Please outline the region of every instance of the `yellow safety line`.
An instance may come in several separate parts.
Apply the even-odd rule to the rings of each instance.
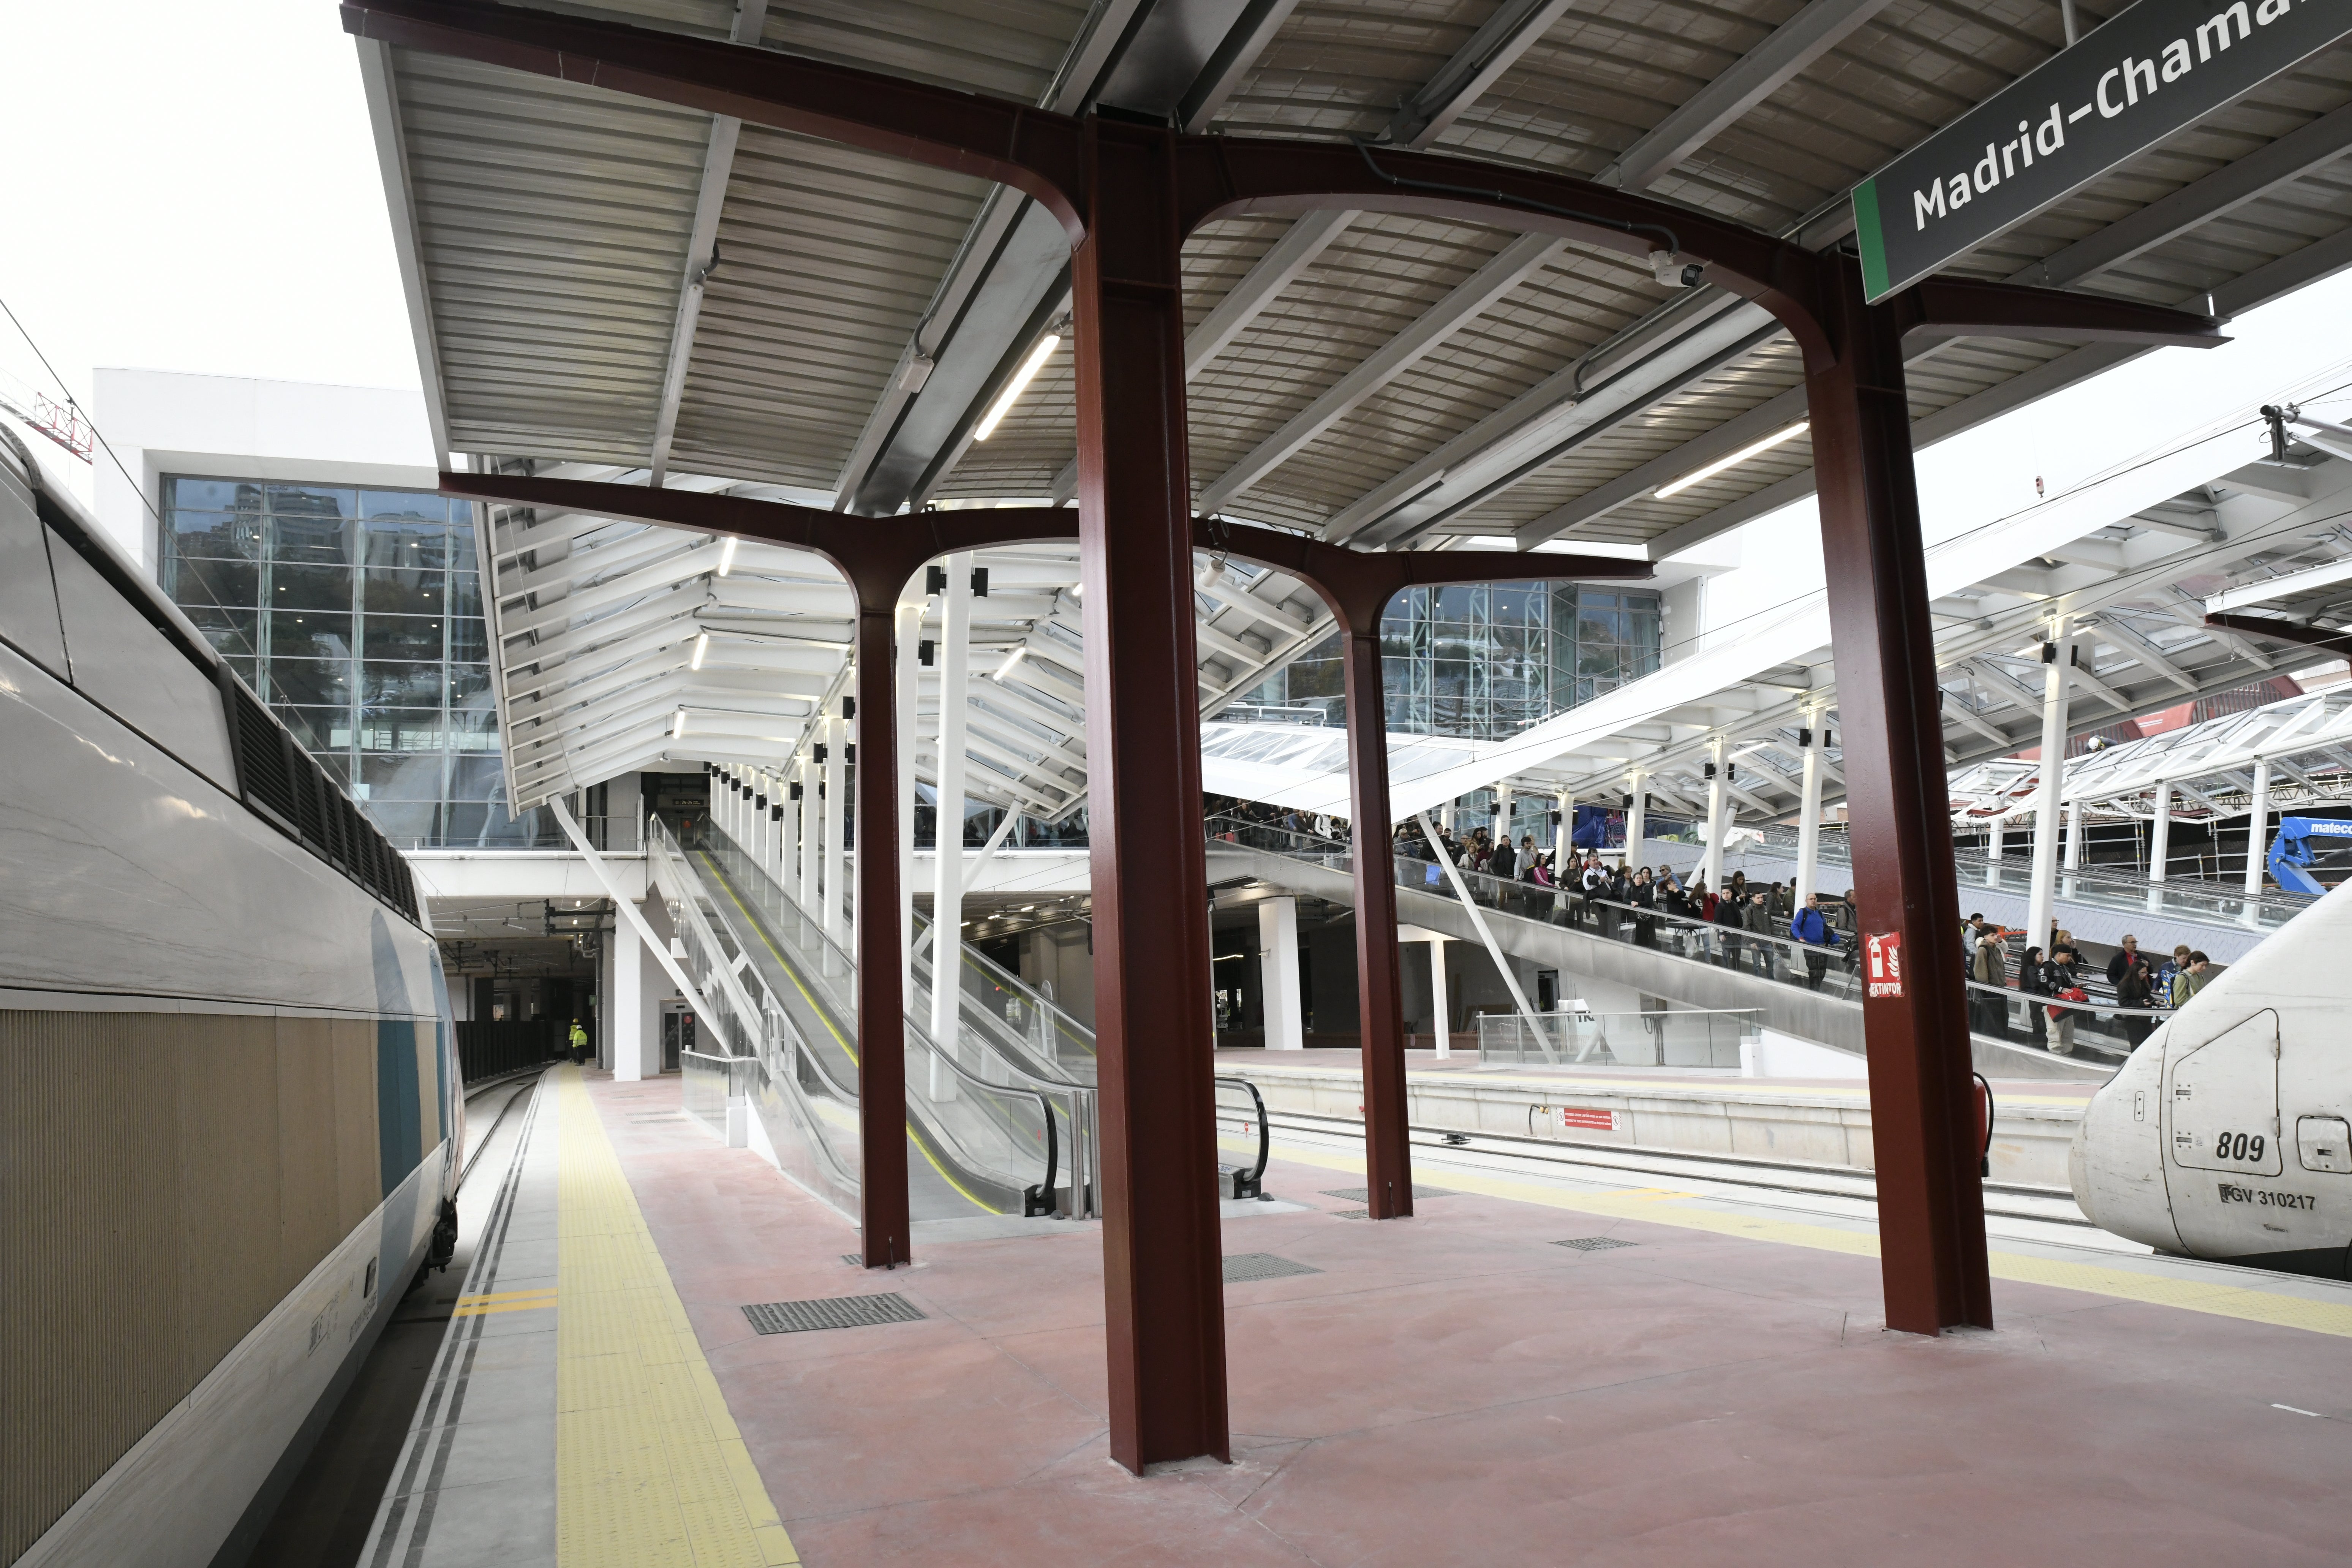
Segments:
[[[556,1293],[554,1287],[544,1287],[523,1290],[462,1296],[457,1299],[457,1305],[460,1307],[477,1306],[498,1302],[520,1300],[528,1299],[551,1298]]]
[[[551,1297],[541,1300],[478,1306],[460,1306],[453,1310],[452,1318],[469,1318],[505,1312],[556,1310],[557,1301]]]
[[[1992,1277],[2344,1337],[2352,1337],[2352,1305],[2227,1283],[1994,1250],[1989,1253]],[[1704,1207],[1695,1193],[1654,1188],[1612,1193],[1580,1193],[1446,1167],[1443,1180],[1451,1188],[1516,1201],[1614,1218],[1627,1218],[1728,1236],[1872,1258],[1880,1255],[1876,1234]],[[1277,1144],[1273,1158],[1360,1174],[1365,1170],[1363,1159]]]
[[[560,1568],[774,1568],[800,1563],[713,1376],[576,1067],[565,1063],[554,1074],[558,1136],[558,1288],[565,1303],[557,1326],[557,1559]]]

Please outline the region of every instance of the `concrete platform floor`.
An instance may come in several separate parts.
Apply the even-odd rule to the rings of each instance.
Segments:
[[[1882,1331],[1874,1237],[1853,1217],[1602,1182],[1507,1178],[1423,1162],[1420,1180],[1455,1190],[1398,1223],[1342,1218],[1361,1168],[1341,1152],[1294,1145],[1270,1169],[1271,1212],[1225,1220],[1224,1252],[1272,1254],[1318,1272],[1226,1287],[1234,1459],[1137,1479],[1107,1458],[1099,1228],[1039,1220],[1003,1237],[921,1245],[915,1266],[883,1276],[844,1265],[851,1227],[750,1152],[729,1150],[677,1108],[678,1084],[592,1081],[589,1091],[719,1385],[803,1561],[812,1564],[1621,1564],[2341,1563],[2352,1544],[2352,1288],[2011,1239],[1996,1242],[1998,1331],[1929,1340]],[[745,1303],[900,1291],[923,1321],[761,1337],[744,1320]],[[1585,1250],[1556,1244],[1591,1237],[1626,1245]]]

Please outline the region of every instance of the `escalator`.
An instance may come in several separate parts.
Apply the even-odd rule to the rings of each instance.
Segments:
[[[780,1166],[847,1214],[856,1213],[858,1066],[854,963],[813,918],[724,835],[699,824],[686,844],[657,820],[647,842],[656,885],[670,895],[672,917],[730,1057],[757,1061],[760,1082],[751,1099]],[[1067,1077],[1040,1078],[993,1047],[1002,1031],[967,1032],[956,1053],[940,1052],[929,1040],[928,989],[910,1008],[905,1043],[910,1215],[916,1221],[1087,1213],[1093,1090]]]

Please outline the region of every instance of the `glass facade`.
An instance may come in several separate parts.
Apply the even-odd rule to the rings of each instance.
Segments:
[[[1391,731],[1500,739],[1655,670],[1660,667],[1660,600],[1654,593],[1536,583],[1416,587],[1397,597],[1382,625],[1383,673]],[[1321,709],[1326,723],[1342,722],[1343,679],[1340,639],[1335,633],[1242,699],[1241,708],[1280,710],[1295,721]]]
[[[396,846],[499,841],[509,834],[499,735],[478,582],[470,503],[448,501],[433,492],[167,475],[163,483],[162,584],[223,655]]]

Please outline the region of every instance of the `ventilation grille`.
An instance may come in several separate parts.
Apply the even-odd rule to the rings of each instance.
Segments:
[[[764,1335],[923,1321],[927,1316],[898,1293],[870,1295],[748,1305],[740,1309],[755,1332]]]
[[[1253,1253],[1224,1256],[1223,1276],[1225,1284],[1320,1274],[1322,1270],[1270,1254]]]
[[[1412,1189],[1412,1196],[1416,1201],[1457,1195],[1454,1191],[1414,1183]],[[1367,1202],[1369,1197],[1369,1188],[1360,1187],[1324,1191],[1323,1195],[1356,1202]]]
[[[1633,1247],[1638,1244],[1605,1237],[1592,1237],[1557,1240],[1552,1245],[1589,1252],[1602,1251]]]
[[[405,861],[257,699],[224,665],[220,680],[239,794],[247,805],[320,858],[337,867],[414,922],[418,915],[413,876]]]

